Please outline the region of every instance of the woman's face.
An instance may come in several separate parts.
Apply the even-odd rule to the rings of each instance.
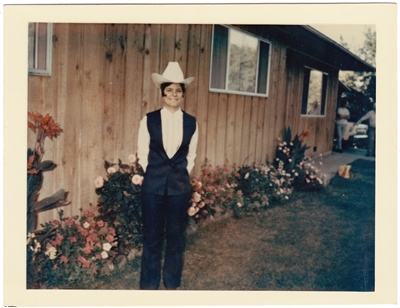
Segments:
[[[165,88],[164,91],[165,96],[161,97],[163,98],[164,105],[169,111],[173,112],[179,109],[180,105],[183,100],[183,91],[179,83],[173,83]]]

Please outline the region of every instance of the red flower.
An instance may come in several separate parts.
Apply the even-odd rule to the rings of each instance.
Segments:
[[[96,227],[96,223],[93,221],[91,222],[90,223],[90,227],[94,229]]]
[[[86,254],[90,254],[94,248],[91,244],[90,246],[90,243],[86,243],[85,248],[84,247],[83,252]]]
[[[93,244],[97,242],[98,241],[98,237],[97,233],[91,233],[87,236],[86,241],[88,242],[92,242]]]
[[[59,220],[53,220],[53,223],[57,226],[59,226],[61,224]]]
[[[53,270],[56,270],[58,266],[57,265],[56,263],[53,267]]]
[[[239,177],[240,175],[237,171],[235,174],[236,177]]]
[[[63,257],[62,255],[60,259],[61,263],[63,263],[67,264],[69,261],[68,257],[67,257],[63,255]]]
[[[56,240],[52,241],[52,244],[55,246],[61,246],[62,244],[62,242],[64,238],[60,233],[57,233],[56,238]]]
[[[97,220],[97,226],[100,228],[104,227],[104,225],[105,225],[103,220],[99,220],[98,222]]]
[[[96,254],[95,257],[97,260],[101,260],[102,258],[100,254]]]
[[[110,235],[107,235],[106,239],[108,242],[112,243],[115,239],[113,235],[109,234]]]
[[[98,210],[99,206],[98,208],[98,205],[93,205],[92,204],[91,209],[93,212]]]
[[[79,256],[78,259],[79,262],[82,263],[83,267],[88,268],[90,268],[90,262],[83,257],[84,256]]]
[[[71,243],[76,243],[77,242],[77,238],[75,237],[71,237],[70,239]]]
[[[85,237],[89,234],[88,230],[84,229],[82,226],[78,225],[77,224],[77,228],[80,233]]]
[[[75,223],[75,222],[72,218],[68,218],[65,223],[66,225],[70,227],[74,225]]]
[[[110,227],[109,230],[110,234],[114,236],[116,236],[116,232],[115,229]]]

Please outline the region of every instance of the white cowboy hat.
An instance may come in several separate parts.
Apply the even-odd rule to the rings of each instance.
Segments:
[[[182,71],[180,67],[178,62],[169,62],[165,70],[162,75],[155,73],[154,72],[151,76],[153,81],[158,88],[160,88],[161,83],[181,83],[186,85],[184,86],[188,86],[194,79],[194,77],[190,77],[185,79]]]

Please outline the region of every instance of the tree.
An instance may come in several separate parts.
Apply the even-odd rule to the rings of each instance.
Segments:
[[[351,114],[352,120],[356,121],[369,110],[371,110],[372,106],[376,101],[376,72],[365,72],[341,71],[339,75],[339,80],[353,91],[345,92],[345,95],[344,99],[348,100],[350,104],[349,108]],[[369,26],[364,32],[365,38],[364,45],[358,48],[354,48],[351,46],[341,38],[341,45],[369,64],[375,67],[376,65],[376,31],[372,31]]]

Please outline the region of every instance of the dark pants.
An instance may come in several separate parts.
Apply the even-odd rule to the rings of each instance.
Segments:
[[[143,236],[143,250],[140,280],[140,289],[154,290],[158,288],[161,276],[161,261],[162,247],[165,234],[166,242],[166,247],[165,258],[163,268],[163,278],[164,286],[168,289],[174,289],[180,286],[183,264],[184,240],[187,218],[187,212],[189,205],[191,194],[187,194],[178,196],[158,196],[142,192],[141,196],[142,202]]]
[[[375,155],[375,144],[376,128],[374,127],[369,126],[367,133],[368,133],[368,148],[367,153],[373,155]]]

